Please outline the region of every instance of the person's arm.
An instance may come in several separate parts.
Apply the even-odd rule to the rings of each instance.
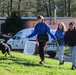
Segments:
[[[47,25],[47,30],[48,34],[52,37],[52,39],[56,40],[56,38],[50,31],[49,25],[48,27]]]
[[[36,27],[35,27],[33,32],[29,35],[27,37],[29,38],[35,36],[37,33]]]

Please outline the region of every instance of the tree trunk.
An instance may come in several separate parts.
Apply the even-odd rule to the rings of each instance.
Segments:
[[[12,0],[10,0],[10,14],[12,14]]]
[[[18,16],[20,13],[20,6],[21,0],[19,0],[18,7]]]
[[[49,0],[49,8],[50,16],[52,16],[51,9],[51,0]]]
[[[66,16],[66,0],[64,0],[64,16]]]
[[[4,16],[4,0],[3,0],[2,11],[2,16]]]
[[[47,13],[48,18],[49,16],[49,12],[48,7],[49,6],[45,5]]]
[[[70,0],[68,0],[68,17],[72,16],[71,15],[70,8]]]
[[[49,17],[49,11],[48,7],[47,2],[46,0],[43,0],[44,5],[46,9],[47,16]]]
[[[9,16],[9,2],[8,0],[7,10],[8,18]]]

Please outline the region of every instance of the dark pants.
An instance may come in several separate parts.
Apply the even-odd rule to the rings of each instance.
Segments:
[[[43,60],[44,62],[44,47],[46,43],[47,42],[39,42],[39,54],[42,62]]]

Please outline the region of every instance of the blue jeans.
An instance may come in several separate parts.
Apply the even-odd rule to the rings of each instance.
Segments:
[[[74,47],[69,47],[69,49],[71,53],[72,62],[72,66],[75,66],[76,68],[76,46],[72,46]]]
[[[62,62],[63,60],[65,47],[64,46],[60,46],[59,49],[59,53],[58,51],[59,55],[59,62]]]

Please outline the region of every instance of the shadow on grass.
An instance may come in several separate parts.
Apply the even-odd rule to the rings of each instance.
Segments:
[[[9,58],[2,56],[0,56],[0,60],[7,60]]]
[[[55,69],[58,70],[56,69],[63,70],[72,70],[70,68],[62,67],[64,66],[54,65],[44,65],[44,67],[48,69],[49,67],[51,71],[51,69]]]
[[[40,66],[40,64],[36,64],[36,63],[28,59],[19,58],[15,57],[12,58],[8,57],[0,57],[0,61],[1,59],[2,61],[1,60],[0,63],[10,64],[14,64],[15,63],[21,65],[28,66],[32,66],[32,67],[36,66]],[[7,60],[12,60],[9,62],[5,60]],[[4,62],[5,61],[7,62]]]
[[[22,58],[14,57],[13,58],[7,57],[0,57],[0,64],[3,63],[1,64],[6,64],[11,65],[15,63],[21,65],[27,66],[31,67],[29,66],[34,67],[36,66],[41,67],[53,69],[57,69],[58,67],[56,65],[48,64],[45,63],[44,65],[41,65],[35,62],[36,61],[30,61],[32,60]],[[65,69],[63,67],[59,67],[61,69]],[[12,61],[7,61],[7,60],[11,60]],[[6,62],[5,63],[5,61],[6,61]],[[4,65],[3,66],[4,68]]]

